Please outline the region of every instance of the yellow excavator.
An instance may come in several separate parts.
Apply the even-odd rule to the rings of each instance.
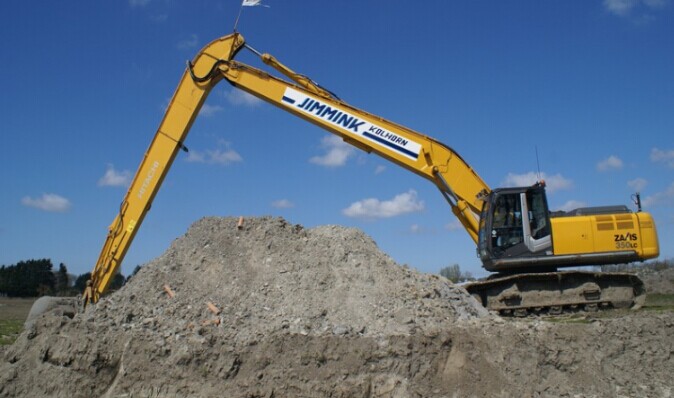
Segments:
[[[309,78],[293,71],[268,54],[262,54],[247,44],[240,33],[236,32],[209,43],[188,65],[161,123],[120,206],[119,212],[111,225],[84,297],[85,302],[97,302],[111,282],[178,152],[186,149],[184,141],[210,90],[223,79],[236,87],[339,136],[346,142],[368,153],[374,153],[432,182],[444,197],[455,215],[477,246],[477,252],[486,270],[498,273],[495,278],[469,285],[467,290],[488,308],[507,315],[525,315],[531,312],[560,312],[565,308],[594,310],[601,307],[629,306],[637,302],[643,289],[640,279],[630,274],[558,271],[562,267],[634,262],[654,258],[660,254],[655,223],[651,215],[642,211],[632,212],[625,206],[608,206],[583,208],[570,212],[551,212],[548,208],[544,181],[526,187],[491,189],[453,149],[429,137],[348,104]],[[286,77],[281,78],[235,60],[236,55],[243,49],[251,50],[266,64]]]

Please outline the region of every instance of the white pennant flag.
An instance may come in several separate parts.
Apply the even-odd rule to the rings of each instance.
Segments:
[[[238,15],[234,24],[234,31],[236,32],[238,24],[243,8],[243,7],[250,6],[261,6],[269,8],[269,6],[261,3],[262,0],[242,0],[241,7],[240,7]]]
[[[266,5],[261,3],[261,0],[243,0],[242,5],[243,6],[259,6],[270,7]]]

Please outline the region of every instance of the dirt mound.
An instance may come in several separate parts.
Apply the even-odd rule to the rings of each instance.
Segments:
[[[114,382],[117,389],[135,391],[155,379],[164,393],[201,394],[201,390],[168,385],[187,374],[205,384],[212,377],[227,379],[239,374],[243,352],[260,355],[256,348],[296,343],[300,362],[321,363],[328,360],[322,353],[313,358],[302,349],[305,344],[328,345],[346,349],[360,345],[372,356],[373,347],[389,344],[378,340],[395,337],[405,351],[415,335],[435,335],[450,328],[456,321],[486,316],[486,311],[463,290],[439,276],[423,274],[397,265],[378,249],[373,240],[358,230],[334,226],[323,226],[308,230],[279,218],[262,217],[245,220],[242,228],[237,228],[237,218],[206,218],[197,222],[162,255],[145,266],[120,290],[73,319],[55,314],[38,321],[6,355],[15,370],[35,361],[56,366],[40,372],[64,372],[76,379],[61,387],[46,381],[23,385],[24,390],[5,387],[2,391],[10,395],[35,390],[53,392],[77,384],[83,396],[90,396],[96,389]],[[168,297],[164,284],[173,292],[174,297]],[[283,357],[292,357],[285,347]],[[217,307],[216,315],[207,304]],[[353,344],[349,340],[368,342]],[[136,375],[120,377],[128,372]]]
[[[464,319],[485,314],[484,310],[461,290],[439,276],[423,274],[399,266],[378,249],[373,240],[358,230],[334,226],[323,226],[308,230],[279,218],[247,219],[241,229],[236,228],[237,218],[206,218],[197,222],[161,256],[146,266],[111,300],[102,304],[104,312],[110,306],[115,307],[114,316],[124,313],[127,317],[157,320],[167,316],[187,323],[202,320],[208,313],[206,303],[211,302],[221,310],[220,319],[225,337],[244,343],[277,331],[310,335],[339,334],[382,335],[413,333],[417,330],[445,326],[457,319]],[[168,284],[175,293],[174,300],[167,300],[162,284]]]
[[[607,396],[666,396],[671,393],[669,374],[674,365],[674,322],[671,314],[640,313],[616,319],[595,319],[579,324],[559,324],[535,320],[504,320],[489,315],[462,289],[437,276],[424,274],[397,265],[359,230],[333,226],[305,229],[276,217],[249,218],[239,230],[236,218],[206,218],[197,222],[161,256],[144,266],[123,288],[71,319],[65,312],[54,311],[39,318],[7,351],[0,365],[0,396],[111,397],[119,396],[150,397],[336,397]]]

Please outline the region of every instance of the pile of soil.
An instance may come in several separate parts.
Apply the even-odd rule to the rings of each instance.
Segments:
[[[123,288],[75,316],[58,308],[38,318],[5,353],[0,365],[0,397],[30,396],[83,397],[97,396],[184,397],[335,397],[608,396],[668,396],[671,392],[670,370],[674,368],[674,318],[671,313],[637,313],[614,319],[599,318],[577,324],[553,323],[541,320],[505,320],[489,314],[463,289],[438,276],[425,274],[397,265],[359,230],[335,226],[306,229],[276,217],[248,218],[239,230],[236,218],[205,218],[195,223],[184,236],[176,240],[164,254],[143,267]]]

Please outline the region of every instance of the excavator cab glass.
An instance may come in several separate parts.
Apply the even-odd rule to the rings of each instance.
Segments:
[[[540,183],[529,187],[506,188],[493,190],[483,207],[480,222],[480,230],[478,244],[478,252],[487,270],[501,264],[510,269],[522,267],[527,258],[552,254],[552,243],[550,218],[544,186]]]

